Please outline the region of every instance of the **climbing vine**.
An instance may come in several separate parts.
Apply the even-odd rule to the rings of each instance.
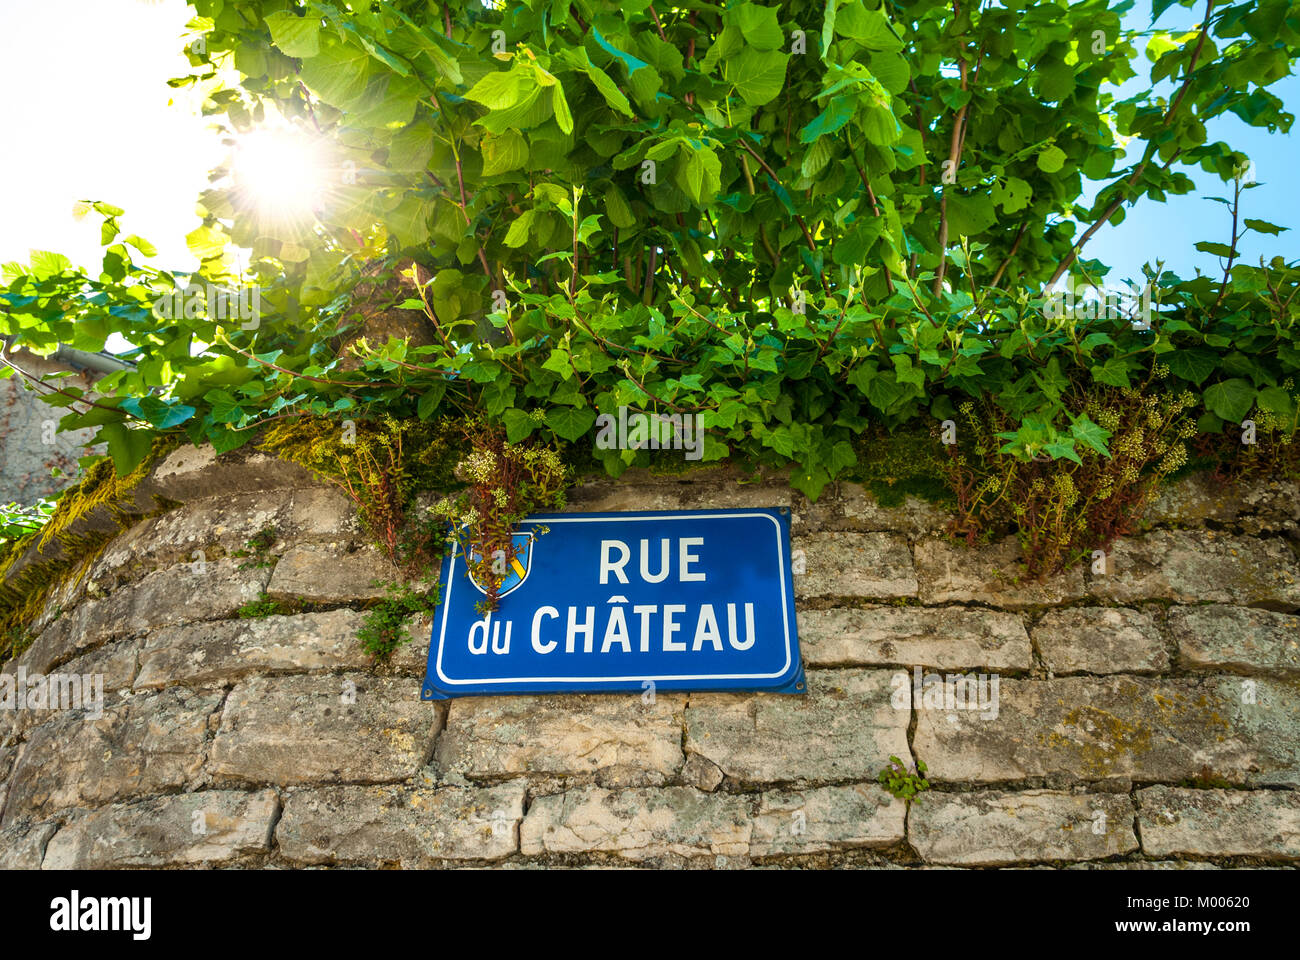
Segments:
[[[1244,235],[1267,239],[1289,229],[1260,217],[1248,155],[1208,136],[1205,123],[1226,113],[1271,132],[1287,132],[1295,119],[1274,91],[1300,54],[1300,12],[1284,0],[1178,0],[1195,24],[1183,31],[1165,27],[1175,3],[1157,0],[1152,24],[1133,23],[1127,4],[833,0],[655,5],[604,0],[339,5],[312,0],[193,0],[188,75],[235,150],[201,198],[203,224],[186,238],[201,267],[192,275],[152,266],[153,245],[124,229],[125,211],[101,200],[80,207],[102,221],[103,262],[86,270],[49,251],[0,272],[0,375],[18,377],[64,414],[60,429],[94,428],[120,477],[133,474],[159,435],[230,450],[250,442],[308,467],[352,498],[368,533],[403,570],[429,569],[449,526],[474,566],[513,556],[509,519],[558,503],[566,465],[595,465],[611,475],[657,463],[654,450],[595,443],[598,419],[628,411],[699,419],[701,462],[789,468],[791,483],[813,500],[835,480],[858,478],[886,498],[914,491],[956,502],[963,537],[1015,529],[1042,574],[1128,530],[1156,480],[1213,452],[1232,471],[1292,469],[1300,361],[1300,264],[1281,255],[1244,262]],[[1224,236],[1190,241],[1220,260],[1221,272],[1185,277],[1163,267],[1161,249],[1133,284],[1119,282],[1084,248],[1100,227],[1210,183],[1224,183]],[[245,138],[270,132],[305,146],[326,175],[309,210],[277,223],[240,188],[238,150]],[[31,374],[10,350],[102,349],[113,334],[132,344],[134,366],[98,381],[95,395]],[[257,293],[258,315],[232,317],[210,308],[214,286]],[[454,492],[437,514],[415,502],[419,488]],[[494,597],[501,568],[473,570]],[[1141,74],[1145,89],[1119,100],[1118,86]]]

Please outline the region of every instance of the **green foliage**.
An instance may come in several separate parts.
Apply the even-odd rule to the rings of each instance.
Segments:
[[[969,441],[953,449],[943,471],[957,499],[952,531],[970,541],[1013,528],[1020,540],[1029,576],[1037,577],[1058,571],[1094,550],[1108,550],[1114,539],[1132,532],[1160,481],[1177,473],[1189,460],[1185,443],[1197,430],[1187,413],[1196,403],[1191,391],[1166,392],[1154,382],[1123,389],[1096,385],[1062,396],[1071,424],[1069,434],[1060,434],[1050,425],[1027,420],[1017,433],[998,429],[1011,418],[991,403],[963,402],[960,412]],[[1051,447],[1075,440],[1078,449],[1053,457]],[[1023,449],[1014,441],[1027,433],[1031,441]]]
[[[11,502],[0,506],[0,546],[19,539],[40,529],[49,519],[56,507],[56,500],[41,498],[35,504],[28,506]]]
[[[917,774],[911,773],[901,759],[891,755],[889,765],[879,772],[877,780],[887,791],[897,798],[909,801],[915,800],[919,802],[918,794],[930,788],[930,782],[923,777],[928,767],[923,761],[917,761]]]
[[[376,659],[385,660],[401,645],[411,640],[412,636],[405,627],[410,616],[434,611],[438,602],[437,590],[425,593],[418,592],[406,585],[388,585],[386,597],[370,608],[362,625],[358,631],[358,637],[364,650]]]
[[[274,545],[279,536],[275,527],[271,526],[260,531],[246,542],[246,549],[235,552],[234,556],[238,558],[249,558],[239,565],[239,569],[262,568],[272,566],[276,559],[269,555],[270,548]]]
[[[18,655],[31,642],[30,625],[43,610],[49,597],[59,585],[84,574],[108,542],[129,523],[142,518],[124,509],[127,503],[135,504],[131,491],[155,463],[175,446],[175,438],[153,437],[146,458],[126,477],[116,475],[111,459],[103,459],[94,464],[77,484],[63,492],[43,525],[14,539],[0,540],[0,663]],[[109,523],[81,532],[73,532],[72,525],[92,510],[103,507]],[[32,559],[12,574],[16,564],[33,548],[39,556],[53,543],[60,547],[58,556]],[[176,504],[158,501],[155,513],[170,509]]]
[[[950,507],[954,501],[953,492],[946,480],[947,457],[938,435],[938,422],[925,430],[902,430],[890,433],[878,427],[864,432],[855,445],[857,452],[857,463],[846,478],[862,483],[883,507],[900,507],[908,495]]]
[[[259,448],[305,467],[343,492],[355,503],[363,526],[392,562],[414,576],[425,575],[441,552],[442,536],[436,526],[422,518],[414,508],[414,496],[419,490],[444,489],[454,482],[454,425],[444,422],[433,424],[384,416],[376,420],[339,422],[327,419],[290,419],[270,428],[259,444]]]
[[[238,609],[237,616],[242,619],[260,619],[288,612],[280,602],[270,598],[265,592],[261,592],[257,600],[251,601]]]
[[[968,400],[997,410],[1000,453],[1024,463],[1111,455],[1106,438],[1066,400],[1088,387],[1133,388],[1165,369],[1164,389],[1195,398],[1191,414],[1204,434],[1275,404],[1300,365],[1300,268],[1278,256],[1256,267],[1235,261],[1241,234],[1276,235],[1283,227],[1252,217],[1242,154],[1205,136],[1205,120],[1230,112],[1249,125],[1285,132],[1294,118],[1269,88],[1287,74],[1300,46],[1300,23],[1283,0],[1206,5],[1205,24],[1186,36],[1123,28],[1124,3],[949,5],[922,0],[649,5],[590,0],[432,6],[413,0],[349,7],[315,1],[193,0],[204,52],[189,52],[193,73],[173,83],[203,85],[209,113],[236,139],[279,116],[322,150],[336,178],[304,219],[277,223],[219,175],[201,199],[204,223],[187,238],[203,266],[194,278],[140,264],[148,242],[119,235],[122,210],[98,201],[83,208],[103,219],[103,267],[85,272],[53,252],[5,267],[0,283],[0,333],[41,354],[64,344],[96,351],[116,332],[135,345],[135,368],[105,377],[93,404],[76,389],[47,382],[44,400],[67,411],[61,428],[94,427],[120,475],[133,471],[158,433],[234,449],[258,433],[321,419],[430,424],[473,418],[505,430],[510,443],[589,445],[597,415],[620,408],[702,416],[705,460],[794,466],[793,484],[809,496],[862,468],[862,435],[947,418]],[[1078,255],[1094,224],[1120,221],[1128,203],[1191,191],[1190,171],[1234,184],[1230,242],[1201,241],[1225,260],[1222,279],[1149,270],[1156,306],[1144,327],[1123,317],[1059,316],[1042,293],[1056,279],[1105,281],[1107,269]],[[372,532],[396,556],[404,494],[356,487],[397,469],[386,450],[320,468],[351,485]],[[191,281],[259,286],[259,324],[152,307]],[[609,474],[652,462],[650,450],[596,450]],[[1141,67],[1151,88],[1119,102],[1112,91]],[[406,317],[422,334],[374,333],[376,320]],[[238,85],[220,89],[216,66],[235,68]],[[239,271],[236,247],[252,250],[251,267]],[[1085,205],[1085,178],[1101,186]]]

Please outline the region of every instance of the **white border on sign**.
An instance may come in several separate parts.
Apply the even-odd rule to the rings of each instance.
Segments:
[[[779,577],[781,588],[781,604],[785,642],[785,663],[781,669],[772,673],[664,675],[648,675],[584,677],[535,677],[456,680],[446,676],[442,668],[442,656],[445,645],[445,634],[451,606],[451,592],[457,580],[455,573],[456,554],[450,558],[447,588],[435,666],[438,677],[442,682],[456,686],[525,683],[604,683],[611,682],[700,680],[738,680],[771,679],[782,676],[790,669],[792,658],[789,616],[786,592],[786,578],[784,574],[784,553],[781,535],[781,526],[777,518],[766,513],[746,512],[730,512],[671,516],[629,517],[606,516],[602,517],[547,517],[543,522],[547,525],[568,522],[621,522],[718,519],[758,517],[771,521],[775,529]]]

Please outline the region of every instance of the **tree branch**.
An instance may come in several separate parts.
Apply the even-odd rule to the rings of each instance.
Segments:
[[[1156,152],[1156,144],[1150,141],[1141,161],[1125,183],[1125,188],[1099,219],[1089,227],[1063,259],[1047,282],[1046,287],[1051,288],[1076,260],[1084,245],[1114,214],[1126,199],[1124,193],[1138,181]],[[1216,0],[1207,0],[1206,9],[1197,44],[1190,59],[1182,85],[1161,121],[1160,127],[1166,126],[1180,105],[1193,77],[1196,65],[1208,35],[1211,16]],[[1164,166],[1166,170],[1182,150],[1178,150]]]

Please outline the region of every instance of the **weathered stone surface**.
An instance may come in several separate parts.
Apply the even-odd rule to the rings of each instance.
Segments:
[[[905,756],[908,750],[906,733],[911,712],[891,706],[891,671],[825,670],[808,673],[808,692],[805,696],[693,694],[685,713],[687,732],[686,751],[704,756],[732,778],[749,783],[832,780],[872,780],[892,755]]]
[[[1093,674],[1163,672],[1169,667],[1169,658],[1156,623],[1147,613],[1124,608],[1089,607],[1050,611],[1033,629],[1034,640],[1049,669],[1058,674],[1084,672]]]
[[[1186,524],[1212,520],[1224,523],[1235,522],[1250,532],[1279,529],[1294,525],[1300,518],[1300,485],[1290,481],[1265,480],[1235,481],[1229,484],[1215,483],[1205,472],[1159,486],[1154,501],[1144,511],[1144,520],[1150,524]]]
[[[613,791],[592,787],[534,799],[520,829],[520,851],[525,855],[606,852],[634,860],[673,854],[685,857],[746,855],[753,826],[746,799],[732,795],[702,792],[686,787]]]
[[[1156,530],[1138,538],[1117,540],[1107,559],[1107,574],[1090,576],[1089,591],[1100,598],[1122,603],[1144,600],[1173,600],[1180,603],[1223,603],[1290,608],[1300,605],[1300,564],[1283,541],[1235,536],[1212,530],[1184,531]]]
[[[311,485],[303,488],[282,488],[232,496],[226,495],[187,503],[175,510],[139,523],[111,542],[90,569],[90,582],[107,587],[158,566],[194,561],[196,551],[203,551],[208,559],[215,560],[221,552],[230,556],[243,551],[250,556],[233,558],[240,563],[270,562],[289,540],[328,538],[332,541],[356,531],[355,509],[339,490]],[[273,533],[272,543],[259,554],[251,553],[247,542],[269,531]]]
[[[684,760],[681,743],[684,696],[660,695],[649,705],[638,692],[630,695],[543,697],[475,697],[452,700],[446,727],[437,743],[436,758],[444,768],[471,777],[494,777],[527,773],[558,775],[605,774],[604,779],[630,785],[661,783],[681,769]]]
[[[1300,673],[1300,617],[1253,609],[1219,605],[1172,608],[1169,615],[1170,630],[1177,644],[1180,666],[1191,669],[1218,669],[1238,672],[1292,674]]]
[[[331,781],[388,782],[408,779],[427,760],[438,725],[438,713],[418,699],[418,687],[401,678],[377,678],[365,674],[313,676],[255,677],[238,684],[229,694],[212,748],[209,768],[215,776],[247,782],[286,785]]]
[[[40,869],[48,842],[59,828],[58,822],[34,823],[21,821],[0,829],[0,870],[33,870]]]
[[[1011,609],[1030,606],[1053,605],[1080,598],[1084,595],[1081,567],[1075,566],[1043,582],[1025,579],[1021,570],[1023,559],[1019,545],[1013,537],[993,544],[974,548],[941,539],[926,539],[915,544],[916,567],[922,601],[927,604],[976,602]]]
[[[139,664],[139,655],[142,640],[132,638],[106,644],[86,654],[60,665],[56,671],[61,674],[75,674],[83,678],[83,689],[87,677],[102,677],[103,691],[112,692],[130,688]]]
[[[903,537],[888,533],[822,533],[793,539],[792,555],[798,562],[800,550],[806,563],[806,573],[793,576],[795,595],[799,598],[840,597],[879,599],[916,596],[917,580],[908,543]]]
[[[0,711],[0,815],[2,815],[7,801],[9,790],[9,784],[8,780],[18,753],[16,737],[12,733],[13,725],[8,714]]]
[[[740,484],[720,479],[692,481],[606,484],[602,483],[578,485],[568,492],[566,512],[609,512],[659,510],[768,508],[790,507],[792,498],[789,484],[769,483]]]
[[[913,743],[916,755],[929,765],[929,778],[940,781],[1001,782],[1048,776],[1084,781],[1126,779],[1150,782],[1177,782],[1210,773],[1236,783],[1255,785],[1294,785],[1300,783],[1300,693],[1291,685],[1266,680],[1248,681],[1230,677],[1164,680],[1138,677],[1075,678],[1048,680],[1001,680],[997,718],[983,719],[975,712],[920,709]]]
[[[682,779],[701,790],[711,792],[717,788],[725,778],[723,773],[719,767],[699,754],[690,754],[687,758],[682,770]]]
[[[977,609],[876,606],[858,609],[806,610],[798,613],[800,648],[807,666],[851,666],[922,665],[948,669],[1028,670],[1032,664],[1029,638],[1019,617],[1013,614]]]
[[[924,793],[912,807],[908,822],[908,839],[924,860],[935,863],[969,866],[991,866],[1042,861],[1099,859],[1128,853],[1139,847],[1133,829],[1133,809],[1127,794],[1071,794],[1041,789],[1020,792]]]
[[[904,497],[902,504],[896,507],[883,507],[872,494],[859,484],[847,482],[839,484],[845,522],[855,529],[900,532],[914,538],[941,531],[947,527],[951,513],[939,506],[910,496]]]
[[[100,719],[90,719],[80,711],[67,711],[28,732],[10,781],[10,793],[4,813],[4,824],[25,813],[39,814],[77,805],[95,805],[137,796],[180,789],[197,778],[207,750],[210,723],[222,700],[221,694],[196,694],[179,687],[106,706]]]
[[[1143,852],[1153,856],[1247,856],[1280,860],[1300,860],[1300,794],[1290,791],[1250,791],[1211,789],[1187,789],[1156,786],[1139,791],[1139,828]]]
[[[356,637],[365,615],[355,611],[343,609],[319,613],[194,624],[157,630],[148,637],[141,655],[141,669],[135,681],[136,689],[159,688],[176,683],[201,683],[224,682],[254,673],[277,673],[340,668],[362,669],[369,660]]]
[[[309,864],[340,863],[384,864],[397,863],[406,869],[426,867],[441,860],[496,860],[516,853],[526,789],[521,780],[486,788],[445,787],[438,789],[366,786],[338,786],[297,791],[289,795],[276,835],[281,853],[290,861]]]
[[[406,625],[406,632],[410,640],[399,645],[390,656],[388,666],[393,672],[405,675],[424,677],[427,670],[429,649],[431,641],[432,615],[425,614],[410,617]]]
[[[239,494],[261,492],[284,487],[311,487],[316,485],[315,478],[304,468],[285,460],[245,448],[219,455],[211,446],[196,447],[186,444],[166,456],[145,482],[150,492],[184,502],[212,497],[231,497]]]
[[[134,585],[119,588],[102,600],[87,600],[46,628],[20,660],[32,672],[47,673],[55,665],[101,642],[144,633],[166,626],[232,617],[244,605],[257,599],[269,581],[269,568],[240,569],[236,560],[227,559],[206,563],[202,573],[190,565],[175,565],[150,573]]]
[[[253,793],[215,790],[173,795],[97,809],[72,818],[50,840],[43,863],[43,869],[99,869],[132,866],[152,867],[220,863],[267,851],[280,801],[271,789]]]
[[[386,593],[386,584],[394,584],[402,579],[398,570],[372,546],[367,545],[350,551],[341,546],[308,544],[292,547],[277,562],[267,590],[268,595],[275,599],[300,599],[321,603],[334,603],[383,598]]]
[[[876,783],[826,787],[796,792],[776,791],[763,793],[754,823],[749,854],[754,857],[823,852],[833,850],[889,846],[903,841],[907,803],[891,795]]]

